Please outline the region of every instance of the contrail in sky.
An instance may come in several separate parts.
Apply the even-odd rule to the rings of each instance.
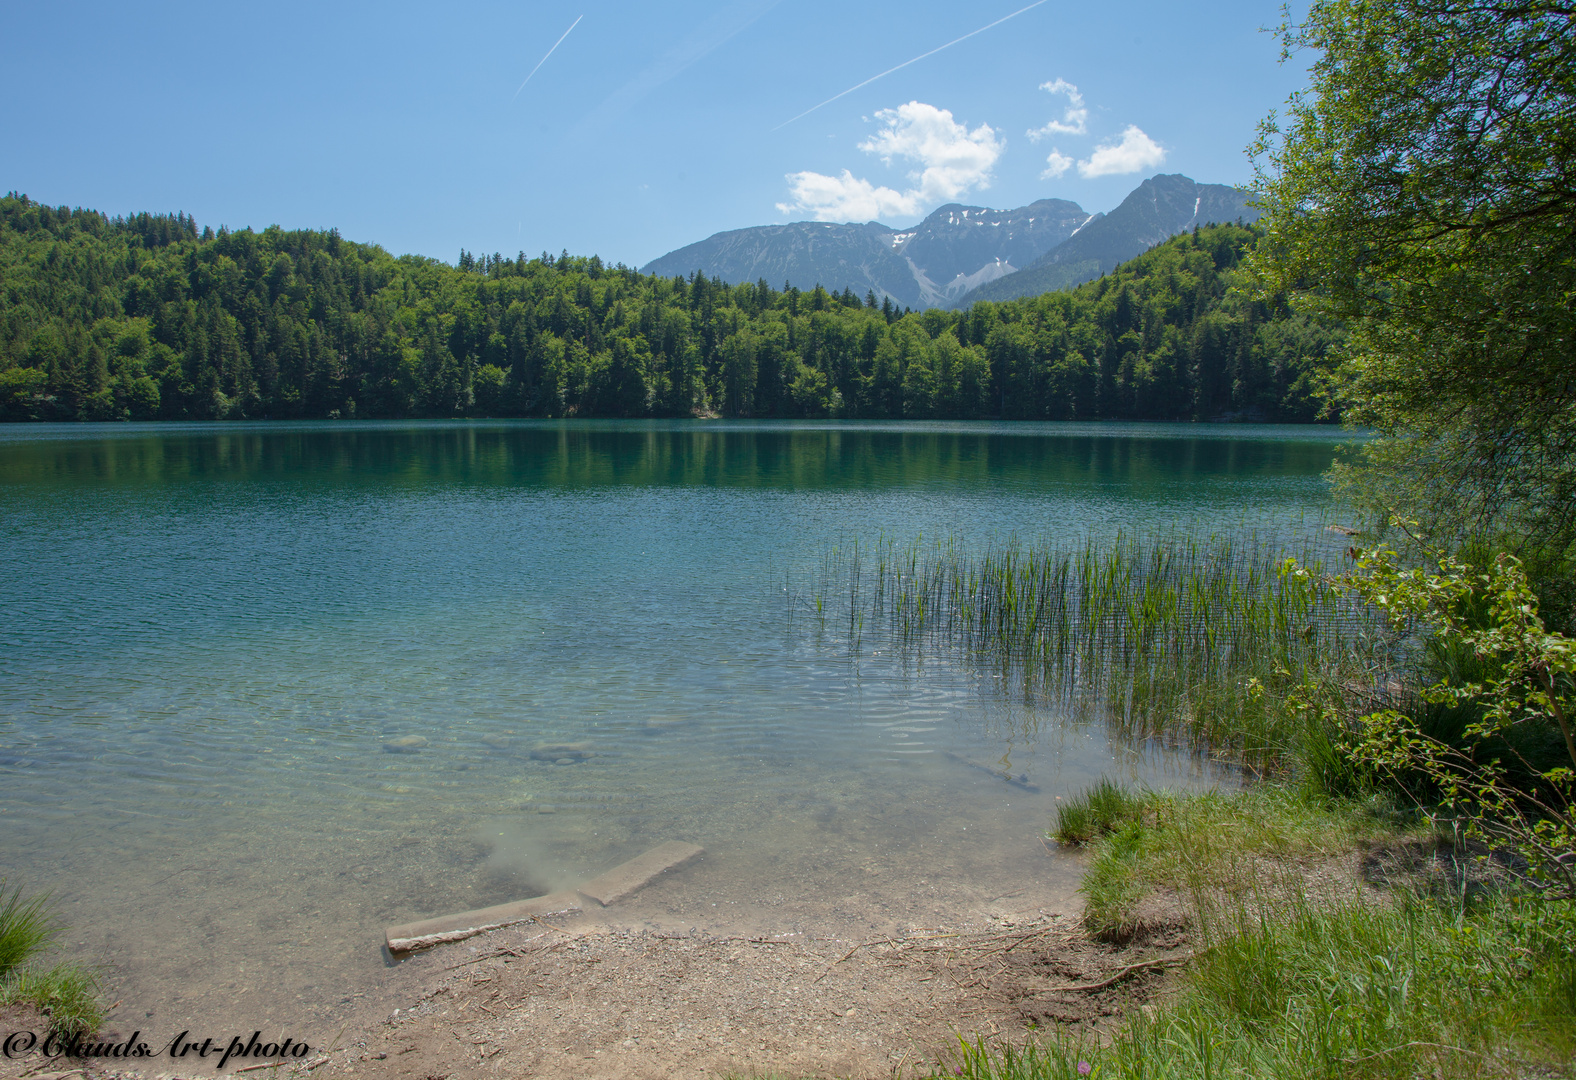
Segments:
[[[1048,0],[1036,0],[1034,2],[989,24],[912,59],[887,70],[822,102],[772,129],[775,132],[832,102],[901,69],[935,54],[994,27],[1046,2]]]
[[[527,76],[511,99],[517,98],[519,94],[534,75],[562,42],[583,18],[583,14],[576,19],[547,52],[542,59]]]

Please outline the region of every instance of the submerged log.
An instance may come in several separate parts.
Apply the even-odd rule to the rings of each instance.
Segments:
[[[634,893],[662,874],[679,868],[704,853],[704,849],[696,845],[671,840],[593,879],[578,889],[579,893],[603,906],[609,905]]]
[[[943,754],[951,760],[988,774],[1004,782],[1028,792],[1037,793],[1041,790],[1037,785],[1028,782],[1027,774],[1022,774],[1015,776],[1003,770],[977,763],[951,751],[943,750]]]
[[[704,853],[700,846],[671,840],[596,877],[577,890],[565,890],[538,897],[385,928],[385,945],[391,953],[402,954],[444,943],[461,940],[486,932],[553,914],[582,911],[587,901],[603,907],[626,898],[664,873],[681,867]]]
[[[582,911],[581,897],[573,891],[565,890],[543,896],[391,927],[385,930],[385,944],[391,953],[405,953],[443,943],[462,940],[481,933],[527,921],[540,916]]]

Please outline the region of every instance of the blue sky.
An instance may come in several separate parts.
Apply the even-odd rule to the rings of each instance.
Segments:
[[[1226,0],[1206,5],[1044,2],[1013,16],[1031,0],[969,3],[707,0],[412,4],[5,3],[0,52],[0,189],[105,211],[182,210],[211,226],[337,227],[348,238],[454,261],[459,250],[594,253],[635,266],[720,230],[803,219],[871,220],[902,228],[946,200],[1003,208],[1053,196],[1108,211],[1146,175],[1178,171],[1203,182],[1243,183],[1251,175],[1243,152],[1259,120],[1305,80],[1303,63],[1278,64],[1278,43],[1259,28],[1279,21],[1274,0]],[[821,101],[1008,15],[1004,21],[808,112]]]

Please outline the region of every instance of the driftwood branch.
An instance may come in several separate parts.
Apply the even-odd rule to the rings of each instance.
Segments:
[[[1140,971],[1180,965],[1193,957],[1188,956],[1169,959],[1158,959],[1125,966],[1109,977],[1098,982],[1086,984],[1075,984],[1063,986],[1043,988],[1040,993],[1081,992],[1092,992],[1104,989],[1121,981]]]

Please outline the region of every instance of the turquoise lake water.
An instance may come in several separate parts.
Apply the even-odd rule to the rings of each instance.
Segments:
[[[899,929],[1067,902],[1078,866],[1040,843],[1058,798],[1105,772],[1182,786],[1230,779],[1200,759],[1126,747],[1011,693],[961,662],[903,666],[872,644],[855,657],[803,610],[802,586],[830,546],[858,538],[1080,538],[1126,528],[1258,529],[1313,536],[1323,524],[1326,470],[1344,434],[1325,428],[1157,425],[525,422],[26,426],[0,427],[0,877],[51,893],[70,930],[69,954],[103,965],[119,1023],[168,1028],[218,1021],[318,1029],[386,991],[398,974],[379,949],[383,926],[565,888],[669,838],[704,844],[707,858],[602,916],[623,925],[796,934]],[[1034,791],[1000,782],[974,763],[1026,776]]]

